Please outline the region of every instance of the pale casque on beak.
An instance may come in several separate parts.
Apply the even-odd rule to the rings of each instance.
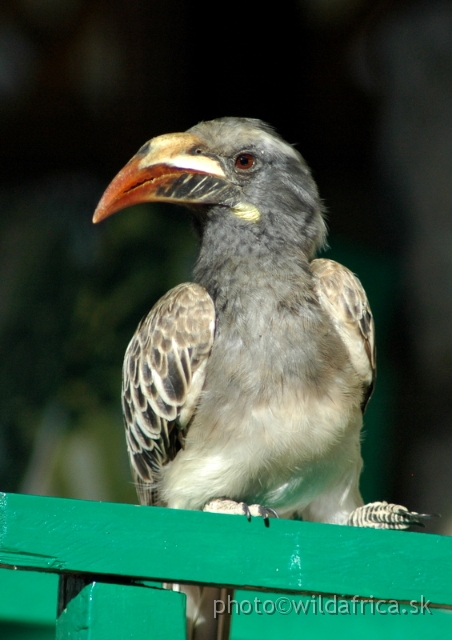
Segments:
[[[97,223],[116,212],[132,205],[145,202],[166,202],[190,205],[202,204],[207,205],[232,203],[237,192],[237,187],[227,177],[218,159],[203,153],[203,141],[191,133],[176,133],[159,136],[146,143],[113,179],[103,195],[94,213],[93,222]]]

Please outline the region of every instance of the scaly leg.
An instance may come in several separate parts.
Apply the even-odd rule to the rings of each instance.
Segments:
[[[209,501],[204,507],[202,511],[214,513],[241,515],[245,515],[249,521],[252,516],[262,517],[266,522],[270,518],[278,518],[278,514],[271,508],[256,504],[248,505],[243,502],[236,502],[236,501],[224,498],[220,498]]]

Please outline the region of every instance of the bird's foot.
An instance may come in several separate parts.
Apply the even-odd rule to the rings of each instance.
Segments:
[[[403,506],[388,503],[384,501],[382,502],[373,502],[357,508],[350,514],[346,522],[346,525],[358,527],[363,527],[379,529],[385,529],[404,530],[408,528],[412,525],[425,526],[423,521],[436,516],[425,514],[420,514],[416,512],[411,512]]]
[[[249,521],[253,515],[263,518],[266,522],[270,518],[279,518],[277,512],[270,508],[258,504],[248,505],[243,502],[236,502],[236,501],[224,498],[220,498],[209,501],[204,507],[202,511],[214,513],[241,515],[245,515]]]

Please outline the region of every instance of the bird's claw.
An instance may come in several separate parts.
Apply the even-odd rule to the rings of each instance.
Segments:
[[[382,529],[404,530],[413,525],[424,527],[424,521],[438,516],[435,514],[422,514],[415,512],[411,512],[403,506],[388,503],[383,501],[370,503],[357,508],[349,516],[346,522],[347,525],[352,526]]]
[[[245,505],[248,509],[249,515],[248,519],[250,520],[252,516],[262,517],[266,522],[270,518],[279,518],[278,514],[274,509],[257,504],[251,505]]]
[[[261,517],[264,521],[268,522],[269,518],[277,518],[279,517],[277,513],[274,509],[257,504],[249,505],[243,502],[236,502],[236,501],[224,498],[211,500],[204,506],[203,511],[207,512],[238,515],[245,515],[250,522],[252,517]]]

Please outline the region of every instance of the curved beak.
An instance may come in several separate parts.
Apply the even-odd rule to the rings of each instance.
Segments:
[[[225,204],[236,188],[228,181],[219,161],[211,156],[205,155],[202,150],[205,145],[197,136],[189,133],[177,133],[157,137],[145,144],[117,175],[106,189],[94,213],[93,222],[97,223],[121,209],[138,203],[149,202],[167,202],[183,204]]]

